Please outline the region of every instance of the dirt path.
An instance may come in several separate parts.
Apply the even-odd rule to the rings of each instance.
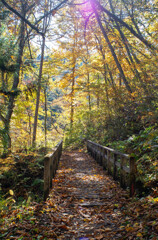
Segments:
[[[59,233],[54,229],[58,237],[57,239],[109,239],[124,239],[123,236],[125,235],[124,228],[122,225],[122,219],[125,217],[121,210],[124,209],[127,202],[129,201],[127,193],[120,188],[111,178],[107,176],[103,170],[91,157],[84,153],[78,152],[67,153],[62,156],[57,174],[53,182],[53,188],[50,195],[50,199],[47,203],[47,206],[49,213],[52,217],[52,226],[54,226],[56,221],[57,225],[60,229]],[[52,208],[52,204],[56,206],[55,208]],[[128,222],[128,217],[126,215],[127,220]],[[59,224],[59,219],[61,220]]]

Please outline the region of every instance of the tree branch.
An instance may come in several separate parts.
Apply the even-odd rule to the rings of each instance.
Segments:
[[[27,12],[35,6],[35,3],[34,3],[28,7],[26,11]]]
[[[44,33],[39,31],[39,30],[35,25],[36,25],[43,19],[48,16],[52,13],[54,12],[52,11],[57,11],[62,5],[68,1],[69,0],[65,0],[60,3],[54,8],[47,12],[41,17],[36,21],[34,25],[29,21],[25,18],[17,11],[8,4],[5,0],[1,0],[5,7],[14,13],[19,17],[27,24],[39,34],[43,36],[44,36]],[[33,4],[26,10],[28,10],[35,6],[35,4]]]
[[[46,17],[52,13],[54,12],[52,11],[57,11],[62,5],[68,1],[69,0],[65,0],[63,1],[56,6],[56,7],[52,9],[48,12],[47,12],[40,18],[38,18],[40,19],[36,21],[35,24],[35,25],[41,21],[42,19]]]
[[[105,8],[97,1],[95,1],[95,4],[104,12],[110,17],[114,19],[114,20],[118,22],[123,26],[125,27],[136,37],[148,47],[153,50],[157,49],[149,42],[145,39],[144,40],[143,36],[138,34],[132,27],[133,26],[130,26],[122,20],[119,18],[114,14],[109,11]]]
[[[124,72],[120,63],[113,47],[110,41],[105,29],[102,24],[101,20],[97,11],[96,7],[94,3],[94,0],[91,0],[91,5],[95,14],[98,24],[100,28],[107,43],[113,57],[117,67],[119,71],[125,85],[127,90],[128,90],[129,93],[132,93],[132,90],[125,76]]]
[[[43,36],[44,35],[42,32],[41,33],[37,27],[36,27],[29,21],[24,17],[17,11],[8,4],[5,0],[1,0],[1,1],[7,9],[8,9],[19,17],[33,29],[38,33]]]

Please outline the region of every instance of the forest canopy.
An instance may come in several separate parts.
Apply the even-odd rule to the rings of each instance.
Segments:
[[[60,139],[64,138],[66,146],[83,146],[85,140],[90,139],[105,145],[114,144],[117,148],[117,142],[126,141],[130,139],[136,139],[140,132],[149,131],[153,137],[151,140],[156,146],[158,111],[157,91],[158,87],[157,76],[157,35],[158,31],[157,18],[157,0],[148,1],[128,0],[109,0],[105,1],[89,0],[85,1],[81,0],[72,1],[66,0],[61,1],[43,0],[33,1],[29,0],[21,1],[2,0],[0,4],[1,13],[0,18],[0,98],[0,152],[3,158],[12,152],[27,150],[36,147],[43,146],[47,147],[54,146]],[[133,146],[129,150],[127,146],[127,151],[133,152]]]

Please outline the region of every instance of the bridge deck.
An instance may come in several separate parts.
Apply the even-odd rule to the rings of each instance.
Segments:
[[[125,228],[123,225],[125,220],[124,211],[126,204],[128,201],[128,193],[122,190],[117,183],[113,181],[111,177],[107,176],[103,170],[88,154],[74,151],[75,152],[67,152],[63,153],[55,179],[53,181],[53,187],[50,193],[50,196],[46,204],[47,212],[49,212],[49,221],[48,221],[57,237],[57,239],[98,239],[122,239],[121,237],[125,235]]]

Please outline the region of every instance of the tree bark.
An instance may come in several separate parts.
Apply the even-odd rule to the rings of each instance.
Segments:
[[[38,116],[39,106],[40,100],[41,84],[42,75],[43,65],[44,57],[45,41],[45,36],[42,36],[42,39],[41,54],[40,66],[39,71],[38,84],[37,93],[36,104],[35,115],[34,119],[33,134],[32,146],[35,147],[36,145],[36,138],[37,128]]]
[[[96,92],[97,98],[97,109],[99,109],[100,103],[100,98],[99,93],[100,83],[99,85],[100,79],[99,75],[98,73],[97,86],[97,94]]]
[[[0,116],[2,121],[3,121],[4,127],[2,136],[3,140],[2,139],[3,144],[3,148],[4,148],[3,152],[3,156],[7,156],[11,151],[11,147],[10,128],[10,123],[14,107],[16,98],[16,94],[13,94],[9,96],[7,111],[6,117]],[[17,61],[17,67],[15,72],[14,75],[13,83],[11,91],[13,92],[17,91],[18,86],[19,82],[20,69],[22,62],[23,51],[25,43],[24,37],[25,35],[25,28],[23,20],[21,20],[21,23],[19,35],[19,47]],[[25,12],[23,8],[22,11],[22,12],[25,17]]]
[[[74,64],[72,74],[72,79],[71,94],[71,106],[70,121],[70,127],[72,130],[74,119],[74,92],[75,78],[75,62]]]
[[[45,118],[44,122],[45,134],[45,149],[47,146],[47,91],[46,93],[47,85],[44,90],[45,102]]]
[[[88,97],[88,101],[89,111],[91,111],[91,101],[90,88],[90,81],[89,72],[87,72],[87,83]]]

